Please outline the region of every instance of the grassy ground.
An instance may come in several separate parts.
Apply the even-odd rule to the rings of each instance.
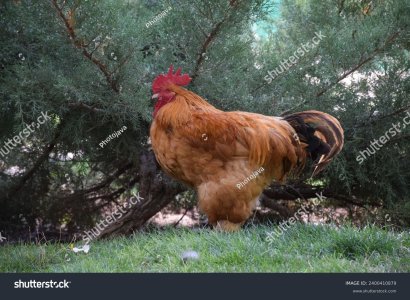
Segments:
[[[68,244],[19,245],[7,245],[0,247],[0,272],[410,272],[410,237],[408,232],[394,233],[372,226],[361,229],[349,226],[340,227],[304,225],[295,225],[270,243],[266,240],[267,234],[273,228],[264,226],[252,226],[235,233],[224,233],[206,229],[195,230],[191,229],[171,229],[137,233],[130,237],[103,241],[92,242],[89,253],[74,253]],[[199,259],[182,262],[181,255],[188,250],[196,251],[199,255]]]

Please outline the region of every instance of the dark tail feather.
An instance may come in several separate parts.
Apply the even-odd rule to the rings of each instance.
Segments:
[[[338,120],[329,114],[318,111],[311,110],[292,114],[283,117],[295,130],[299,137],[300,141],[308,145],[306,150],[315,163],[315,167],[312,176],[316,175],[320,172],[331,162],[332,158],[338,154],[343,147],[344,141],[344,132]]]

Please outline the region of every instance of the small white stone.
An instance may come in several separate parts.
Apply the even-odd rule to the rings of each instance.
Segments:
[[[199,254],[195,251],[190,250],[182,253],[181,258],[185,264],[188,261],[194,261],[199,260]]]

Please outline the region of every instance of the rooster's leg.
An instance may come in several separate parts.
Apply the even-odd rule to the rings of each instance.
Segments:
[[[238,223],[233,223],[227,220],[219,220],[216,225],[216,229],[221,231],[230,232],[238,231],[240,229],[244,222]]]

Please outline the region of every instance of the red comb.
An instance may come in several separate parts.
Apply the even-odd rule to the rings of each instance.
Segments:
[[[156,77],[153,83],[152,88],[154,93],[156,93],[163,89],[165,89],[167,85],[172,84],[174,84],[180,86],[184,86],[190,83],[191,79],[188,74],[185,74],[181,75],[181,68],[178,68],[175,74],[173,74],[173,66],[172,63],[166,75],[162,74]]]

